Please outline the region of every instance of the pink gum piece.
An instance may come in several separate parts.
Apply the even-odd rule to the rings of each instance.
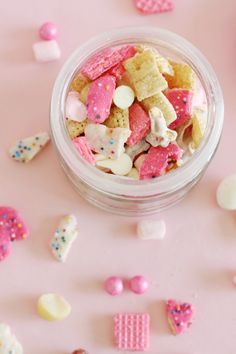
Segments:
[[[134,103],[129,109],[129,122],[130,126],[131,134],[129,138],[126,143],[129,146],[133,146],[135,145],[147,135],[150,130],[151,122],[150,124],[150,119],[148,115],[138,103]]]
[[[108,117],[110,113],[110,109],[111,107],[113,94],[116,86],[116,81],[114,76],[109,75],[105,75],[95,80],[91,85],[89,89],[87,101],[87,115],[89,120],[95,123],[103,123]]]
[[[166,305],[168,320],[170,324],[173,334],[178,335],[183,333],[184,332],[191,326],[193,318],[195,311],[192,305],[187,303],[179,303],[174,300],[168,300]]]
[[[22,240],[28,237],[29,233],[27,225],[24,222],[17,211],[14,209],[10,207],[0,207],[0,239],[1,239],[3,235],[9,238],[10,241],[21,240]]]
[[[96,161],[91,149],[88,141],[86,137],[78,137],[72,140],[76,148],[79,152],[82,157],[88,162],[93,165],[97,164],[96,163]]]
[[[166,148],[160,146],[156,147],[151,147],[148,152],[145,159],[142,164],[139,171],[140,175],[140,179],[148,179],[160,176],[164,173],[170,161],[177,161],[182,157],[183,151],[178,145],[173,144],[169,144]]]

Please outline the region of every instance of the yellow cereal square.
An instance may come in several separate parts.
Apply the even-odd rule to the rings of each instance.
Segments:
[[[79,136],[84,133],[84,130],[88,122],[87,120],[86,120],[82,122],[75,121],[71,120],[66,120],[66,124],[69,134],[71,138],[72,139],[73,139]]]
[[[130,78],[135,90],[137,98],[140,101],[153,95],[167,88],[168,86],[167,82],[160,72],[157,66],[156,59],[155,55],[150,51],[144,51],[143,53],[138,53],[133,57],[129,59],[124,62],[124,66],[129,75]]]
[[[194,71],[188,64],[171,62],[170,63],[174,71],[174,75],[172,76],[167,74],[165,77],[168,82],[169,88],[181,88],[191,90],[195,90],[196,82],[196,75]]]
[[[121,109],[115,106],[111,108],[111,110],[110,114],[108,118],[104,123],[107,127],[112,128],[128,128],[129,130],[129,113],[128,109]]]
[[[148,112],[151,108],[156,107],[158,107],[162,112],[168,126],[170,124],[177,119],[177,116],[173,106],[162,92],[160,92],[142,101],[141,103],[144,109]]]
[[[207,123],[207,113],[200,110],[195,110],[192,116],[192,138],[194,143],[194,147],[197,148],[201,143],[204,137]]]
[[[81,73],[77,75],[74,79],[71,84],[70,89],[78,92],[82,92],[81,91],[89,82],[89,81],[85,76],[84,77]]]
[[[86,84],[83,88],[80,93],[80,101],[84,103],[85,104],[86,104],[88,95],[89,89],[91,85],[91,83],[87,83],[89,84]]]

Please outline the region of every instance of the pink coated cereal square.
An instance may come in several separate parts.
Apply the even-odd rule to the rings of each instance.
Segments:
[[[88,141],[86,137],[78,137],[72,140],[76,148],[82,157],[88,162],[93,165],[97,164],[96,163],[96,161],[91,149]]]
[[[149,314],[145,313],[119,313],[114,316],[114,336],[116,348],[120,350],[139,351],[145,351],[149,349],[150,325],[150,318]]]

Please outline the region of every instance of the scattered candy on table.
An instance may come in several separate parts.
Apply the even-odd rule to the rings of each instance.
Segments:
[[[14,334],[13,335],[10,328],[8,325],[1,323],[0,324],[0,354],[23,354],[23,348],[19,341],[17,339]]]
[[[129,286],[131,291],[137,294],[141,294],[145,293],[148,289],[149,285],[148,281],[145,277],[141,275],[137,275],[130,279]]]
[[[149,349],[150,323],[150,318],[149,314],[145,313],[121,313],[114,316],[114,335],[115,345],[117,349],[125,351],[145,351]]]
[[[47,145],[50,140],[50,138],[47,132],[43,132],[36,135],[19,140],[18,142],[9,149],[9,153],[12,158],[16,161],[24,163],[26,163],[30,161]]]
[[[168,321],[171,329],[174,335],[178,335],[183,333],[191,326],[195,312],[195,311],[192,305],[187,303],[181,303],[177,302],[174,300],[168,300],[166,305]]]
[[[33,44],[33,51],[36,61],[41,62],[47,62],[54,61],[60,59],[61,55],[61,52],[58,43],[53,39],[54,40],[40,41]]]
[[[44,22],[39,29],[39,35],[42,40],[49,40],[56,39],[58,34],[58,30],[56,24],[52,22]]]
[[[142,240],[160,240],[164,239],[166,232],[166,225],[164,221],[162,220],[140,220],[137,225],[137,231],[138,237]]]
[[[236,210],[236,173],[235,175],[231,175],[224,178],[219,185],[217,189],[216,196],[218,205],[222,208],[226,210]]]
[[[40,317],[45,320],[50,321],[57,321],[62,320],[69,316],[71,312],[71,307],[69,303],[61,296],[56,294],[44,294],[38,299],[37,306],[37,310]]]
[[[121,277],[113,276],[112,276],[107,279],[106,280],[104,286],[107,293],[113,296],[115,296],[121,294],[123,291],[124,286],[123,285],[123,281]]]
[[[65,262],[69,253],[70,250],[73,243],[77,237],[78,233],[77,222],[76,217],[73,215],[67,215],[61,219],[60,223],[55,233],[51,242],[51,249],[52,253],[57,260],[61,262]]]
[[[164,56],[154,47],[143,44],[131,45],[115,48],[105,48],[87,60],[73,80],[67,97],[65,115],[68,132],[80,155],[88,162],[102,171],[111,175],[124,176],[131,179],[138,180],[156,178],[182,166],[200,146],[204,138],[207,124],[207,109],[205,93],[200,81],[192,68],[187,63],[178,63]],[[103,158],[96,159],[96,154],[103,155]]]
[[[166,12],[171,11],[175,8],[173,0],[134,0],[135,5],[136,7],[141,13],[146,14],[152,14]]]

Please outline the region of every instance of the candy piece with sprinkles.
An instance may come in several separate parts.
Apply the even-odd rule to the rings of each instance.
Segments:
[[[10,241],[8,235],[3,233],[0,230],[0,262],[6,259],[10,253],[11,249],[11,246]]]
[[[168,300],[166,306],[168,321],[171,329],[174,335],[178,335],[184,333],[192,324],[193,318],[195,314],[195,310],[193,306],[191,304],[180,302],[178,302],[174,300]]]
[[[91,122],[98,123],[103,123],[108,117],[110,113],[110,109],[111,107],[113,94],[115,90],[116,84],[116,80],[114,76],[109,75],[105,75],[92,82],[88,92],[87,103],[87,114],[88,118]]]
[[[149,15],[150,14],[161,13],[171,11],[175,8],[173,0],[134,0],[134,3],[136,7],[141,13]]]
[[[47,132],[41,132],[36,135],[19,140],[16,144],[12,146],[9,150],[10,157],[19,162],[26,163],[32,160],[47,144],[50,140],[50,138]]]
[[[177,115],[177,119],[170,124],[169,127],[171,129],[175,129],[186,123],[191,117],[192,110],[193,92],[189,90],[183,89],[168,89],[166,93],[167,98],[173,106]]]
[[[29,231],[28,228],[26,224],[20,215],[18,211],[13,208],[4,206],[0,207],[0,240],[3,236],[7,236],[10,241],[15,241],[22,240],[26,239],[29,235]]]
[[[73,243],[77,237],[78,234],[77,221],[75,216],[71,214],[66,216],[62,218],[58,227],[56,230],[50,245],[52,253],[57,260],[61,262],[65,262],[69,253],[70,250]]]
[[[0,323],[0,354],[23,354],[23,350],[22,346],[18,340],[12,332],[9,326],[3,323]]]

